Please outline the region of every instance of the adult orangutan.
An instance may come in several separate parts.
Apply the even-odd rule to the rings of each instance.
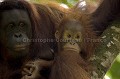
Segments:
[[[40,4],[33,4],[28,2],[24,0],[5,0],[2,2],[0,2],[0,79],[21,79],[22,75],[21,67],[26,63],[29,61],[36,61],[39,59],[48,60],[52,60],[53,58],[53,52],[57,50],[57,46],[55,41],[51,42],[39,41],[35,41],[38,40],[45,40],[50,39],[54,40],[55,26],[57,24],[58,18],[59,16],[59,20],[62,16],[62,15],[64,12],[54,5],[49,6]]]

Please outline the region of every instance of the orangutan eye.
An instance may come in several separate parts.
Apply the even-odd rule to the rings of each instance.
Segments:
[[[74,35],[74,39],[78,42],[81,42],[82,40],[82,36],[81,32],[79,32]]]
[[[82,36],[81,32],[77,32],[79,33],[76,33],[74,38],[77,39],[81,39],[81,34]]]
[[[25,24],[21,22],[19,25],[21,27],[23,27]]]
[[[77,34],[75,38],[78,39],[81,37],[78,35]]]
[[[67,39],[73,38],[72,37],[72,36],[71,32],[67,31],[64,32],[64,37],[62,38]]]
[[[71,38],[71,34],[67,34],[67,38]]]
[[[12,23],[11,22],[8,26],[8,28],[13,29],[14,28],[14,24]]]

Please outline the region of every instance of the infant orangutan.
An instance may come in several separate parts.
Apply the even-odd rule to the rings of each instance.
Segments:
[[[59,27],[58,32],[57,30],[55,36],[58,41],[58,49],[59,49],[55,56],[54,63],[51,70],[50,79],[90,79],[90,75],[87,71],[89,68],[88,62],[84,62],[86,61],[85,58],[82,57],[80,52],[82,52],[84,51],[86,55],[86,58],[88,58],[92,55],[93,51],[94,42],[87,40],[90,39],[94,39],[94,37],[95,37],[90,25],[88,20],[87,15],[81,14],[79,16],[76,14],[71,14],[73,15],[68,15],[64,18],[63,19],[60,24]]]

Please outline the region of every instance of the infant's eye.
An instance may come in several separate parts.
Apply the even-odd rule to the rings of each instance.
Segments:
[[[67,40],[72,38],[72,33],[68,31],[65,31],[63,34],[63,38]]]
[[[76,39],[79,39],[81,37],[78,35],[77,34]]]
[[[66,37],[71,38],[71,35],[69,34],[66,35],[68,36]]]
[[[81,39],[82,34],[79,32],[75,34],[74,38],[77,39]]]

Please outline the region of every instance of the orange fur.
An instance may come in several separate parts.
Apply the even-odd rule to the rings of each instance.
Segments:
[[[69,22],[69,20],[74,19],[78,21],[79,21],[83,28],[81,32],[82,32],[83,39],[81,49],[80,47],[81,51],[80,53],[70,50],[63,50],[59,49],[61,48],[59,44],[61,43],[59,41],[58,45],[59,51],[57,55],[55,57],[54,61],[55,61],[51,70],[52,70],[51,72],[50,79],[90,79],[90,75],[89,72],[87,72],[90,67],[88,62],[90,61],[86,60],[89,59],[93,54],[95,47],[95,43],[96,42],[92,41],[96,39],[96,36],[93,30],[92,29],[90,22],[92,20],[88,19],[91,17],[89,15],[80,13],[78,12],[73,13],[73,11],[71,11],[71,12],[64,16],[64,17],[61,21],[58,27],[58,29],[60,36],[58,39],[59,39],[63,36],[60,35],[62,35],[64,30],[67,30],[63,28],[65,28],[65,24]],[[87,62],[86,64],[85,59]]]

